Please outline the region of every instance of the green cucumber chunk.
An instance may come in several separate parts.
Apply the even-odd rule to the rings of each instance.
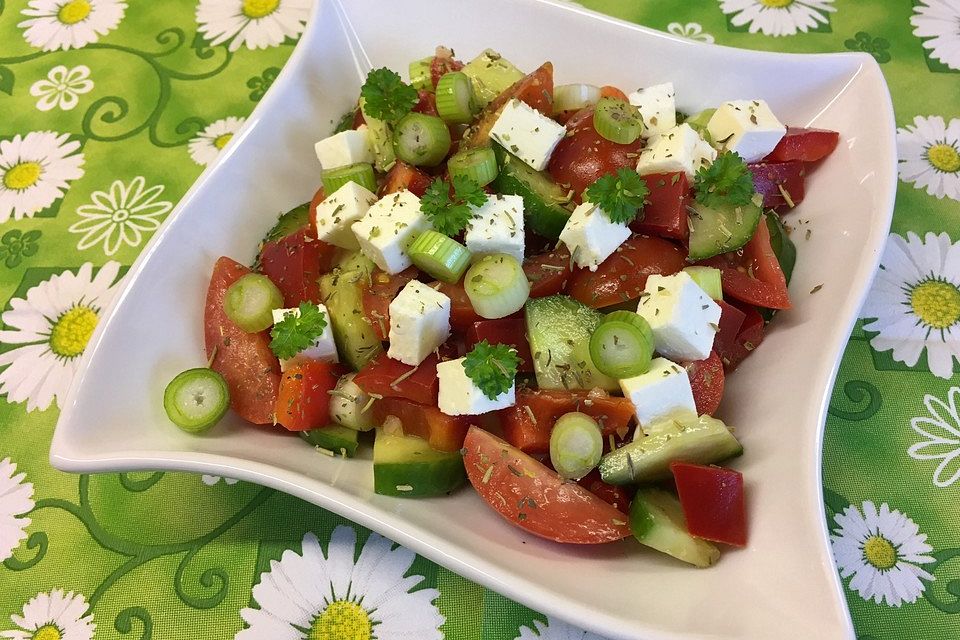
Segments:
[[[523,78],[525,74],[510,62],[491,49],[487,49],[463,67],[462,72],[471,79],[476,99],[480,106],[485,106],[504,91]]]
[[[381,172],[388,172],[396,162],[396,157],[393,145],[393,135],[389,124],[369,115],[364,108],[365,101],[361,97],[359,105],[368,129],[368,133],[374,157],[374,167]]]
[[[223,417],[229,407],[230,400],[228,387],[222,375],[208,368],[193,368],[182,372],[173,378],[164,390],[163,405],[168,418],[182,430],[192,433],[198,433],[211,427]]]
[[[363,314],[362,295],[362,286],[369,281],[374,263],[357,251],[347,255],[333,271],[321,277],[319,282],[321,297],[328,310],[335,342],[341,359],[352,368],[357,371],[382,351],[382,344]]]
[[[309,224],[309,213],[310,203],[304,203],[293,208],[280,216],[277,221],[263,239],[263,243],[272,242],[286,237],[300,230]]]
[[[537,172],[496,144],[492,146],[497,156],[501,171],[491,184],[497,193],[517,195],[522,197],[524,204],[524,214],[526,227],[539,235],[552,239],[558,238],[571,214],[571,200],[569,192],[553,181],[548,172]]]
[[[771,246],[784,274],[786,282],[789,285],[796,262],[797,254],[796,246],[790,237],[785,226],[777,213],[770,213],[764,216],[770,234],[771,242]]]
[[[617,485],[652,482],[670,477],[669,464],[674,461],[682,461],[700,464],[712,464],[741,454],[744,449],[722,421],[705,415],[697,418],[680,416],[670,421],[663,421],[644,431],[647,435],[605,455],[598,466],[603,482]]]
[[[631,504],[629,516],[629,524],[634,537],[643,544],[680,560],[701,568],[710,567],[718,561],[720,556],[719,549],[707,541],[693,537],[688,531],[682,509],[678,499],[668,492],[653,488],[645,488],[638,491]]]
[[[460,487],[467,480],[461,454],[457,452],[443,452],[432,449],[425,439],[414,436],[386,432],[382,429],[377,429],[373,452],[374,486],[376,494],[404,497],[420,497],[444,495]]]
[[[695,201],[688,209],[690,232],[688,261],[700,260],[738,249],[747,243],[752,237],[761,219],[762,213],[761,207],[753,202],[740,206],[724,205],[716,207],[707,207]]]
[[[332,452],[335,456],[354,457],[358,445],[358,431],[350,428],[338,425],[332,425],[327,427],[299,432],[300,437],[312,446]]]
[[[528,335],[538,387],[545,389],[591,389],[597,387],[616,392],[620,388],[617,380],[601,373],[594,364],[589,353],[590,337],[603,317],[601,313],[567,296],[557,295],[527,300],[525,307]]]

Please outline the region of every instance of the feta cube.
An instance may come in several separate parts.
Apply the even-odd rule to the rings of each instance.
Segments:
[[[315,151],[323,170],[329,170],[357,163],[373,163],[374,157],[368,131],[365,125],[357,129],[344,131],[319,141],[315,145]]]
[[[495,195],[487,198],[486,203],[480,207],[471,206],[473,216],[467,227],[465,235],[465,243],[475,259],[491,254],[500,253],[511,255],[522,263],[524,258],[524,207],[523,198],[518,195]]]
[[[684,271],[669,276],[651,275],[647,281],[637,311],[649,324],[653,333],[656,353],[670,358],[690,361],[706,359],[710,355],[721,314],[721,307]]]
[[[463,364],[466,358],[461,358],[439,363],[437,367],[437,374],[439,382],[438,408],[447,415],[477,415],[509,407],[515,404],[515,382],[509,389],[491,400],[473,382],[466,374]]]
[[[406,189],[387,195],[371,205],[363,218],[353,224],[351,228],[360,246],[361,251],[384,271],[391,274],[396,274],[413,264],[405,252],[418,234],[433,227],[421,210],[419,198]]]
[[[322,333],[311,346],[301,351],[292,358],[288,359],[280,358],[281,371],[286,370],[289,364],[302,359],[321,360],[338,362],[338,354],[333,335],[329,312],[324,304],[318,304],[319,311],[326,317],[326,324]],[[300,313],[299,308],[272,309],[273,322],[276,324],[283,320],[288,313],[299,317]]]
[[[662,418],[679,415],[696,415],[696,406],[687,370],[683,367],[665,358],[660,357],[652,360],[650,367],[646,373],[619,381],[624,396],[630,400],[633,405],[640,425],[644,427]],[[635,438],[643,437],[643,431],[638,428]]]
[[[705,140],[701,139],[697,144],[694,150],[694,161],[693,165],[694,173],[698,172],[700,168],[713,163],[717,156],[717,151]]]
[[[697,132],[689,125],[684,123],[666,131],[650,139],[646,148],[641,151],[636,171],[641,175],[662,173],[683,172],[692,180],[698,166],[698,155],[707,152],[701,145],[704,141]]]
[[[745,162],[756,162],[768,155],[777,145],[786,133],[786,127],[775,116],[765,101],[761,100],[733,101],[721,104],[708,122],[707,129],[717,143],[722,143],[725,149],[739,154]]]
[[[586,200],[574,210],[566,223],[559,237],[569,250],[577,266],[596,271],[598,266],[612,254],[632,233],[626,224],[612,222],[607,215],[597,206]]]
[[[319,240],[350,250],[357,251],[360,245],[350,226],[361,219],[378,197],[360,184],[351,181],[345,184],[332,194],[326,197],[316,208],[316,233]]]
[[[500,115],[490,131],[490,137],[536,171],[545,170],[555,146],[565,137],[566,128],[518,99],[512,99],[503,108]]]
[[[410,366],[417,366],[431,353],[444,343],[450,335],[450,323],[451,301],[448,296],[416,280],[412,280],[406,284],[389,306],[390,321],[388,337],[390,344],[387,356]]]
[[[645,127],[642,134],[642,138],[650,138],[660,134],[676,126],[676,111],[674,86],[672,82],[665,83],[639,89],[628,96],[629,103],[637,107],[643,119]]]

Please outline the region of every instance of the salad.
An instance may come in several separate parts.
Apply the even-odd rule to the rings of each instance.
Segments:
[[[184,371],[166,386],[163,401],[169,418],[182,429],[199,433],[219,421],[228,409],[252,424],[293,432],[328,457],[351,457],[371,443],[375,492],[404,498],[444,496],[469,484],[496,513],[532,534],[562,543],[598,544],[629,537],[699,568],[719,559],[717,543],[744,547],[747,537],[742,475],[720,465],[744,451],[733,430],[718,417],[726,377],[760,345],[771,317],[792,305],[787,289],[797,252],[784,218],[803,199],[805,173],[838,145],[837,132],[784,126],[764,101],[748,96],[686,115],[677,111],[674,84],[667,82],[625,93],[614,86],[555,85],[551,62],[527,74],[490,49],[465,64],[441,46],[434,55],[410,63],[408,83],[388,67],[372,70],[334,134],[316,143],[322,183],[313,200],[283,214],[264,239],[251,268],[224,256],[214,265],[204,311],[207,366]]]

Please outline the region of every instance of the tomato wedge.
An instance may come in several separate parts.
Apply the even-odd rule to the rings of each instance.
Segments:
[[[718,345],[718,353],[727,372],[732,371],[761,344],[764,337],[765,322],[762,316],[756,308],[750,305],[740,304],[739,309],[744,315],[744,319],[737,335],[730,347],[721,352]]]
[[[524,318],[503,318],[494,320],[484,320],[473,323],[466,333],[465,340],[466,351],[470,351],[476,343],[485,340],[491,344],[506,344],[515,348],[520,359],[519,372],[524,373],[530,373],[534,371],[532,358],[527,337],[526,322]]]
[[[712,351],[707,359],[687,363],[686,367],[696,405],[697,413],[701,415],[712,415],[718,410],[723,395],[725,379],[722,361],[716,351]]]
[[[724,364],[730,362],[730,356],[737,350],[737,338],[746,318],[746,314],[735,306],[720,299],[717,303],[721,308],[721,316],[718,324],[719,328],[714,341],[714,348]]]
[[[376,268],[371,275],[370,284],[363,287],[362,302],[365,316],[376,334],[382,340],[387,340],[389,331],[389,305],[403,287],[417,276],[418,270],[414,267],[410,267],[400,273],[391,275]]]
[[[451,313],[450,322],[453,330],[459,332],[465,332],[471,327],[473,323],[484,320],[474,309],[466,293],[465,289],[461,283],[441,283],[437,290],[446,295],[451,299]],[[434,282],[427,285],[432,287],[438,284]]]
[[[686,252],[668,240],[645,236],[634,236],[625,242],[593,272],[586,269],[576,269],[570,281],[568,291],[571,296],[590,307],[600,308],[622,303],[639,297],[645,287],[648,276],[655,274],[669,275],[679,272],[685,265]]]
[[[241,418],[255,424],[271,424],[280,384],[280,363],[269,347],[270,338],[266,332],[246,333],[229,320],[223,308],[223,301],[227,288],[240,277],[251,272],[248,268],[227,257],[221,257],[214,267],[206,297],[204,316],[205,351],[208,359],[212,359],[210,367],[224,377],[229,388],[231,407]]]
[[[531,457],[493,435],[475,426],[471,426],[464,441],[464,462],[468,477],[482,499],[508,521],[530,533],[553,541],[576,544],[594,544],[612,542],[630,536],[630,529],[623,513],[577,484],[564,481],[559,475]]]
[[[553,95],[554,91],[553,74],[553,66],[551,62],[546,62],[531,73],[517,81],[490,102],[479,117],[476,123],[464,137],[464,145],[468,147],[484,146],[489,144],[489,133],[499,116],[504,105],[512,99],[518,99],[548,116],[552,114]]]
[[[831,154],[839,143],[839,133],[835,131],[811,128],[788,127],[786,134],[771,153],[765,158],[763,162],[787,162],[795,160],[805,162],[816,162]]]
[[[685,243],[689,236],[687,207],[691,192],[690,184],[684,172],[652,174],[643,177],[649,191],[643,211],[643,216],[631,224],[631,229],[637,232],[678,240]]]
[[[730,469],[674,461],[670,466],[675,480],[680,501],[689,533],[694,536],[713,541],[743,547],[747,545],[747,527],[742,473]]]
[[[437,407],[418,403],[404,398],[386,397],[375,402],[372,409],[374,418],[377,424],[383,424],[387,416],[393,416],[400,420],[404,434],[418,436],[427,440],[432,448],[437,450],[451,452],[460,450],[470,424],[470,416],[449,416],[441,412]]]
[[[398,160],[388,173],[380,189],[380,196],[406,189],[410,191],[419,197],[423,196],[433,179],[432,177],[403,161]]]
[[[522,266],[530,286],[530,298],[543,297],[560,293],[565,289],[572,273],[571,268],[570,251],[562,244],[557,249],[525,258]]]
[[[624,487],[612,485],[603,482],[599,471],[595,469],[576,482],[583,487],[624,514],[629,514],[630,496],[624,488]]]
[[[309,208],[309,215],[311,234],[312,237],[317,237],[316,229],[317,229],[316,211],[319,204],[324,200],[326,196],[324,188],[321,186],[316,192],[311,201]]]
[[[436,354],[431,354],[416,368],[389,358],[386,353],[381,353],[356,374],[354,382],[368,394],[386,397],[405,398],[421,404],[436,405],[438,392],[437,366],[438,360]]]
[[[282,375],[275,410],[276,422],[290,431],[301,431],[324,427],[330,424],[330,392],[334,389],[339,378],[340,367],[333,363],[310,360],[302,360],[289,365]]]
[[[335,246],[312,238],[308,227],[304,227],[296,232],[274,241],[265,243],[261,251],[261,270],[276,285],[283,295],[285,307],[293,307],[304,301],[320,303],[319,280],[320,275],[332,269],[337,250]]]
[[[767,208],[775,208],[799,204],[805,197],[805,165],[797,160],[783,163],[761,163],[748,165],[753,175],[755,190],[763,196],[763,206]]]
[[[772,309],[789,309],[791,306],[785,278],[771,245],[770,233],[767,224],[762,220],[753,237],[741,250],[720,255],[700,262],[720,269],[724,296],[757,306]]]

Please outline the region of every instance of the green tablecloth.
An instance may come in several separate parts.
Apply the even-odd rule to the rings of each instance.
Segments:
[[[311,505],[272,490],[216,477],[158,473],[80,476],[54,472],[46,459],[58,407],[101,309],[117,289],[116,282],[185,191],[261,99],[292,50],[309,10],[310,0],[132,0],[0,0],[0,441],[0,637],[77,640],[95,638],[295,638],[360,640],[370,637],[370,618],[377,638],[525,639],[594,637],[517,605]],[[831,405],[824,454],[824,489],[837,560],[860,639],[954,639],[960,637],[960,516],[956,499],[960,490],[960,388],[953,386],[954,356],[960,349],[960,213],[960,0],[584,0],[586,7],[700,41],[791,52],[866,50],[881,63],[894,96],[901,166],[896,215],[880,274],[846,351]]]

